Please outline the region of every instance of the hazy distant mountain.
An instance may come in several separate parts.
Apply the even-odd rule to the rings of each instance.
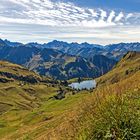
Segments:
[[[116,61],[120,59],[123,55],[129,51],[140,51],[140,43],[125,43],[115,44],[104,46],[94,44],[82,43],[81,44],[75,43],[69,43],[55,40],[46,44],[41,44],[34,42],[23,45],[22,43],[15,42],[11,42],[7,40],[1,40],[0,38],[0,59],[3,60],[7,60],[12,62],[15,63],[23,65],[27,67],[31,70],[37,71],[39,73],[43,75],[50,75],[56,78],[61,79],[65,79],[79,77],[96,77],[101,75],[107,72],[115,65]]]
[[[48,43],[40,44],[36,42],[31,42],[27,44],[25,44],[27,48],[28,47],[46,48],[53,49],[55,49],[67,54],[79,56],[87,58],[92,57],[95,55],[102,55],[107,56],[107,57],[112,59],[112,58],[117,60],[119,59],[125,54],[129,51],[140,51],[140,43],[125,43],[113,44],[104,46],[96,44],[90,44],[86,42],[81,44],[74,42],[76,43],[69,43],[61,41],[54,40],[54,41]],[[24,44],[17,42],[13,42],[6,40],[1,40],[0,42],[2,42],[9,46],[10,46],[14,47],[19,46]]]
[[[24,46],[23,45],[18,47],[11,47],[7,45],[7,46],[0,47],[0,59],[3,60],[11,61],[11,62],[22,65],[29,61],[32,57],[34,55],[38,53],[39,51],[37,48],[33,47],[32,48]]]
[[[44,48],[55,49],[67,54],[79,56],[87,58],[92,57],[95,55],[101,55],[108,56],[106,57],[113,59],[111,58],[118,60],[125,54],[129,51],[140,51],[140,43],[125,43],[113,44],[104,46],[96,44],[90,44],[86,42],[80,44],[75,42],[73,43],[69,43],[61,41],[54,40],[54,41],[48,43],[40,44],[36,42],[31,42],[27,44],[24,45],[27,47],[31,47]],[[18,46],[22,44],[23,43],[15,42],[11,42],[7,40],[4,40],[5,43],[10,46]],[[2,39],[1,41],[3,41]]]
[[[104,51],[103,46],[94,44],[89,44],[85,42],[86,43],[77,44],[79,43],[69,43],[61,41],[53,40],[55,41],[50,42],[46,44],[43,44],[43,47],[46,48],[50,48],[59,50],[63,52],[71,55],[75,55],[79,56],[86,57],[92,54],[93,55],[95,55],[105,53],[105,49]]]
[[[17,42],[12,42],[6,39],[4,41],[8,46],[15,47],[22,45],[24,44]]]
[[[0,40],[0,47],[3,47],[8,45],[1,39]]]
[[[94,78],[99,76],[105,73],[111,69],[117,61],[111,60],[109,59],[104,56],[100,55],[93,57],[88,57],[86,58],[82,57],[78,54],[72,55],[62,52],[51,47],[49,48],[40,47],[39,48],[38,43],[29,43],[25,45],[21,45],[16,47],[12,47],[8,45],[2,40],[1,39],[0,46],[1,44],[0,51],[0,60],[5,60],[18,64],[22,65],[43,75],[49,75],[57,79],[66,79],[78,77],[92,77]],[[66,45],[68,43],[62,43]],[[101,48],[97,48],[98,51]],[[37,45],[36,47],[33,45]],[[57,42],[58,44],[58,41],[54,41]],[[95,48],[90,47],[93,49]]]
[[[49,75],[57,79],[67,79],[79,77],[97,77],[102,74],[99,68],[95,66],[87,60],[83,58],[79,57],[77,57],[65,54],[61,52],[55,51],[57,50],[48,49],[44,49],[38,54],[33,56],[30,60],[30,61],[25,64],[26,67],[37,72],[42,75]]]
[[[36,42],[32,42],[25,44],[27,48],[28,47],[32,47],[43,48],[43,45]]]
[[[106,73],[110,70],[111,70],[114,65],[115,65],[117,61],[116,61],[113,59],[111,59],[105,56],[101,55],[96,55],[89,57],[88,60],[93,63],[93,64],[99,68],[102,74]]]
[[[108,45],[103,48],[106,50],[106,51],[111,53],[114,57],[114,58],[119,59],[125,54],[129,51],[140,51],[140,43],[136,42],[138,43],[123,43]]]
[[[123,43],[108,45],[104,46],[95,44],[91,44],[84,42],[86,43],[77,44],[79,43],[69,43],[61,41],[54,40],[54,41],[42,45],[43,47],[48,48],[56,49],[68,54],[80,56],[87,58],[89,57],[93,57],[95,55],[103,55],[108,57],[109,58],[113,58],[117,60],[118,60],[125,54],[129,51],[140,51],[140,43]]]

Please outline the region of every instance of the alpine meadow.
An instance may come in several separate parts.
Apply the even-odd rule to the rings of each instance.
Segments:
[[[0,0],[0,140],[140,140],[140,8],[140,4],[139,0],[116,0],[112,1],[108,0],[104,1],[100,0],[12,0]]]

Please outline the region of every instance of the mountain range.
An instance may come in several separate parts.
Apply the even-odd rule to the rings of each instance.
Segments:
[[[25,44],[17,42],[13,42],[6,40],[4,40],[0,39],[0,60],[4,60],[9,61],[13,63],[19,64],[42,75],[50,76],[56,79],[63,80],[75,78],[79,77],[90,78],[95,78],[100,76],[106,73],[113,68],[113,67],[122,56],[129,51],[133,50],[134,51],[140,51],[140,43],[123,43],[104,46],[99,45],[95,44],[81,43],[82,44],[74,43],[69,43],[55,40],[51,42],[42,44],[36,43],[30,42],[32,43]]]
[[[106,45],[90,44],[86,42],[80,44],[76,42],[70,43],[65,42],[56,40],[54,40],[51,42],[46,43],[42,44],[40,44],[36,42],[32,42],[25,44],[18,42],[12,42],[6,39],[4,40],[3,40],[6,44],[12,47],[16,47],[21,45],[25,45],[29,47],[46,48],[55,49],[60,51],[64,53],[66,53],[72,55],[76,55],[84,57],[87,57],[97,55],[102,55],[106,56],[110,58],[116,59],[117,61],[125,54],[129,51],[140,51],[140,44],[139,42],[129,43],[122,43]]]
[[[119,59],[120,61],[121,57],[129,51],[140,51],[140,44],[139,42],[131,43],[123,43],[107,45],[103,46],[103,45],[94,44],[90,44],[86,42],[80,44],[78,43],[69,43],[61,41],[54,40],[54,41],[47,43],[42,44],[34,43],[28,43],[28,45],[39,47],[45,48],[49,48],[58,50],[71,55],[75,55],[87,58],[87,57],[91,57],[95,55],[103,55],[109,57],[107,58],[112,58],[118,61]]]

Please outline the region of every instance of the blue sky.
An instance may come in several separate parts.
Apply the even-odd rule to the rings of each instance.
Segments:
[[[72,2],[80,6],[84,6],[83,7],[85,6],[93,8],[99,8],[99,7],[103,9],[111,9],[120,10],[128,12],[140,12],[140,0],[62,0],[65,2]]]
[[[51,41],[55,39],[70,42],[86,42],[100,44],[109,44],[123,42],[140,42],[140,0],[0,0],[0,37],[4,39],[8,39],[14,41],[19,41],[24,43],[29,42],[38,42],[42,43]]]

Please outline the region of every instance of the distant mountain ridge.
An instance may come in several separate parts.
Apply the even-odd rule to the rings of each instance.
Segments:
[[[88,56],[93,57],[95,55],[101,55],[108,56],[106,57],[113,59],[111,58],[118,60],[125,54],[129,51],[140,51],[140,44],[139,42],[129,43],[122,43],[106,45],[105,46],[96,44],[90,44],[86,42],[80,44],[75,42],[71,43],[69,43],[62,41],[53,40],[52,42],[44,43],[45,44],[40,44],[36,42],[32,42],[25,44],[24,45],[30,47],[44,48],[55,49],[67,54],[79,56],[87,58]],[[17,42],[11,42],[7,40],[4,40],[5,43],[10,46],[15,46],[22,45],[24,44]]]
[[[8,45],[12,47],[16,47],[24,44],[22,43],[16,42],[12,42],[6,39],[3,41]]]
[[[40,74],[43,75],[50,76],[57,79],[69,79],[79,77],[94,78],[99,76],[105,73],[112,68],[116,61],[110,61],[110,59],[106,59],[106,63],[105,61],[102,69],[98,64],[99,63],[94,64],[94,62],[98,61],[97,59],[103,56],[99,56],[96,60],[96,55],[92,61],[88,59],[82,57],[66,54],[58,50],[46,48],[39,48],[27,45],[22,45],[14,47],[8,46],[5,42],[1,42],[0,53],[0,60],[4,60],[9,61],[13,63],[19,64],[24,66],[31,70],[35,71]]]
[[[134,42],[136,43],[122,43],[116,44],[108,45],[104,47],[106,51],[111,52],[109,53],[113,54],[114,57],[118,59],[119,59],[129,51],[140,51],[140,43],[138,42]]]
[[[125,54],[129,51],[140,51],[140,43],[125,43],[115,44],[104,46],[94,44],[82,43],[81,44],[77,43],[69,43],[55,40],[46,44],[40,44],[36,42],[32,42],[27,44],[23,44],[18,42],[11,42],[7,40],[4,40],[0,39],[0,60],[5,60],[18,64],[22,65],[30,69],[35,71],[40,74],[43,75],[51,76],[57,79],[67,79],[79,77],[90,77],[94,78],[102,75],[109,71],[116,64],[116,60],[118,60]]]
[[[43,47],[47,48],[51,48],[56,49],[68,54],[81,56],[86,58],[90,56],[91,57],[93,57],[95,55],[103,55],[109,57],[107,58],[112,58],[118,60],[125,54],[129,51],[140,51],[140,43],[136,42],[137,43],[123,43],[107,45],[104,46],[95,44],[83,43],[80,44],[76,43],[68,43],[60,41],[57,41],[55,40],[46,44],[43,44]]]

